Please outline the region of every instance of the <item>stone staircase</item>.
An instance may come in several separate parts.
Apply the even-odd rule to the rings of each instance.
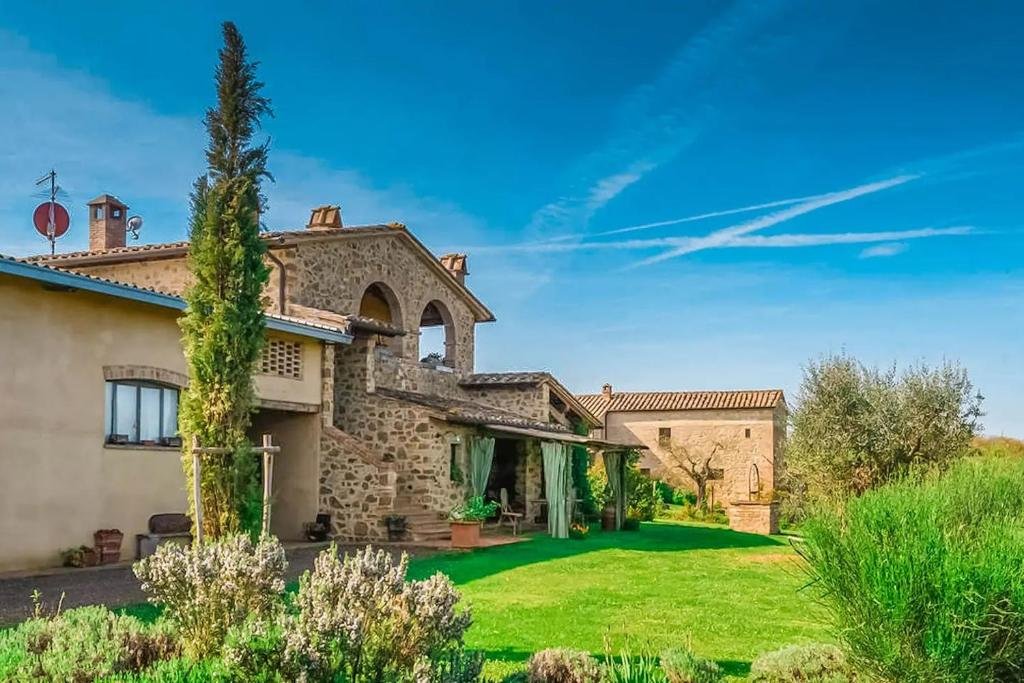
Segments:
[[[415,542],[438,541],[450,539],[451,535],[449,523],[442,513],[398,502],[389,514],[405,516],[407,521],[407,539]]]

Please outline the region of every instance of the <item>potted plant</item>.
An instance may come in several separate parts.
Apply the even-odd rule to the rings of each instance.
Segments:
[[[323,542],[327,541],[330,533],[331,523],[331,515],[327,513],[318,513],[314,522],[306,522],[303,526],[306,537],[310,542]]]
[[[61,551],[62,564],[66,567],[71,567],[78,568],[95,566],[98,562],[98,555],[95,548],[82,545],[76,548],[71,548]]]
[[[495,501],[488,502],[481,496],[475,496],[468,499],[463,503],[456,506],[450,511],[449,516],[451,531],[451,547],[456,548],[473,548],[479,545],[481,525],[484,521],[494,515],[499,506]]]
[[[387,528],[389,541],[399,541],[404,537],[407,527],[407,518],[402,515],[387,515],[384,520]]]

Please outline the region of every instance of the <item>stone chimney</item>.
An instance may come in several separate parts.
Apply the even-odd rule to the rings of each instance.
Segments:
[[[466,275],[468,275],[467,254],[452,253],[441,256],[439,260],[444,267],[462,284],[464,284]]]
[[[341,211],[340,206],[334,205],[323,205],[312,210],[307,229],[339,229],[343,227]]]
[[[113,195],[103,194],[88,202],[89,220],[89,251],[100,251],[126,246],[126,224],[128,207]]]
[[[602,394],[605,399],[611,401],[613,394],[613,389],[611,383],[605,383],[602,387]]]

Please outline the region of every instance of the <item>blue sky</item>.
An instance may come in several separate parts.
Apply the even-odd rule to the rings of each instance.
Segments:
[[[806,360],[842,349],[872,364],[962,361],[986,398],[986,431],[1024,436],[1024,361],[1019,345],[1024,326],[1024,45],[1019,32],[1024,12],[1018,3],[836,3],[756,2],[290,3],[286,11],[253,3],[105,3],[98,7],[0,1],[0,252],[21,255],[45,250],[29,226],[37,176],[56,166],[75,222],[59,249],[86,246],[84,202],[102,192],[114,192],[145,217],[144,242],[182,238],[189,184],[202,168],[202,113],[212,100],[211,75],[224,18],[240,24],[277,114],[265,127],[272,140],[269,226],[298,228],[316,203],[341,203],[347,224],[403,221],[436,251],[469,251],[470,285],[500,318],[477,331],[479,369],[549,369],[577,391],[596,391],[605,380],[624,390],[782,387],[792,396]]]

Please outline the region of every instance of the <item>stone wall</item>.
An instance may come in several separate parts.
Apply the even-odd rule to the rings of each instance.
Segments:
[[[730,528],[735,531],[765,535],[779,534],[779,503],[734,501],[728,511]]]
[[[419,361],[419,323],[425,307],[432,302],[438,302],[450,315],[454,329],[452,359],[455,369],[464,374],[472,373],[474,364],[474,315],[455,284],[446,281],[417,255],[403,237],[397,233],[393,235],[362,237],[301,243],[287,260],[289,299],[298,304],[345,314],[357,313],[363,294],[373,283],[383,283],[395,297],[398,310],[393,312],[400,327],[410,332],[398,341],[401,356]]]
[[[463,388],[466,398],[492,407],[502,409],[529,418],[546,422],[550,420],[550,407],[546,384],[536,385],[518,385],[475,387],[467,387]]]
[[[373,376],[377,356],[372,340],[358,340],[354,345],[337,348],[334,394],[335,398],[334,421],[336,427],[358,440],[395,468],[395,507],[424,509],[444,513],[465,496],[465,486],[451,481],[449,451],[451,442],[458,436],[464,443],[468,434],[467,429],[444,423],[428,408],[378,395],[367,390]]]
[[[695,489],[693,482],[680,466],[685,457],[681,448],[688,450],[694,460],[711,453],[717,443],[721,446],[711,462],[711,467],[724,470],[724,479],[708,483],[716,502],[727,508],[732,500],[747,500],[752,463],[757,464],[761,497],[769,496],[774,489],[776,473],[781,463],[781,448],[785,430],[780,431],[779,424],[784,425],[784,408],[770,409],[753,409],[612,413],[606,417],[608,438],[613,441],[636,444],[648,449],[639,466],[651,469],[652,475],[660,477],[677,487]],[[672,450],[660,443],[659,432],[662,427],[671,429]]]
[[[374,386],[454,398],[466,398],[465,392],[458,386],[459,376],[452,370],[441,370],[427,366],[415,360],[396,356],[381,347],[377,347],[374,368]]]

